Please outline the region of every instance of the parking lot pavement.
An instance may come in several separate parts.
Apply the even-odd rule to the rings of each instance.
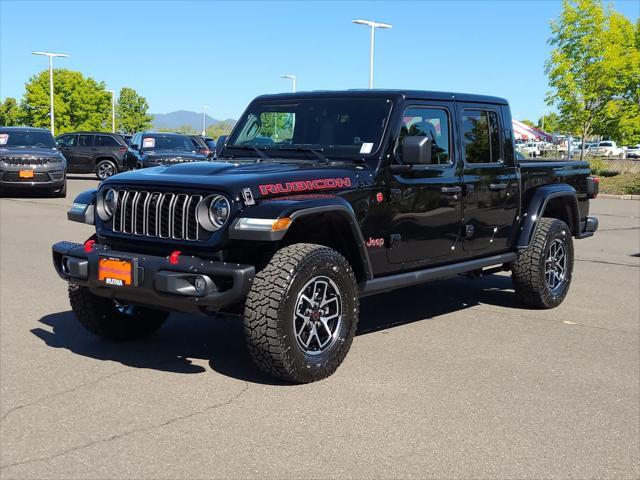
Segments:
[[[461,478],[639,478],[639,443],[640,201],[596,200],[591,211],[600,217],[600,230],[594,238],[576,242],[575,274],[570,295],[559,308],[547,311],[527,310],[515,302],[507,275],[496,275],[481,280],[451,279],[363,300],[359,333],[343,366],[330,379],[310,385],[284,385],[260,374],[246,356],[240,322],[234,316],[214,319],[174,315],[154,337],[135,343],[108,344],[84,332],[70,313],[65,284],[55,275],[50,258],[50,244],[61,239],[82,241],[92,233],[92,227],[66,221],[66,211],[77,191],[97,185],[89,178],[70,180],[68,199],[0,199],[1,310],[0,331],[0,475],[3,479],[46,478],[330,478]]]

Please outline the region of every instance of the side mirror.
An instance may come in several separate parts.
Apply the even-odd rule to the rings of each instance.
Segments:
[[[220,156],[221,153],[223,149],[225,143],[228,137],[228,135],[220,135],[216,141],[216,150],[215,148],[216,157]]]
[[[139,145],[137,144],[131,144],[130,147],[131,149],[136,150],[140,150]]]
[[[402,150],[402,162],[406,165],[416,165],[414,164],[426,165],[431,164],[432,146],[432,140],[426,136],[406,136],[403,141]]]

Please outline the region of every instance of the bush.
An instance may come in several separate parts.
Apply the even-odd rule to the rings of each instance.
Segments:
[[[607,177],[601,178],[600,185],[600,193],[622,195],[627,195],[631,194],[638,195],[640,194],[640,174],[634,173],[636,174],[622,174],[612,177]]]

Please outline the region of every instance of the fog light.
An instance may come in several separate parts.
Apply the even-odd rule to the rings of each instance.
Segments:
[[[202,293],[206,291],[207,287],[207,286],[206,282],[204,278],[199,276],[194,278],[194,286],[196,290],[198,293]]]

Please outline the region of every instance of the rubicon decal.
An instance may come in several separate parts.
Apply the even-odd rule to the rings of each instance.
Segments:
[[[330,178],[298,181],[282,183],[259,185],[260,194],[264,196],[277,194],[299,192],[315,191],[322,190],[351,187],[352,183],[350,177],[346,177],[342,178]]]

